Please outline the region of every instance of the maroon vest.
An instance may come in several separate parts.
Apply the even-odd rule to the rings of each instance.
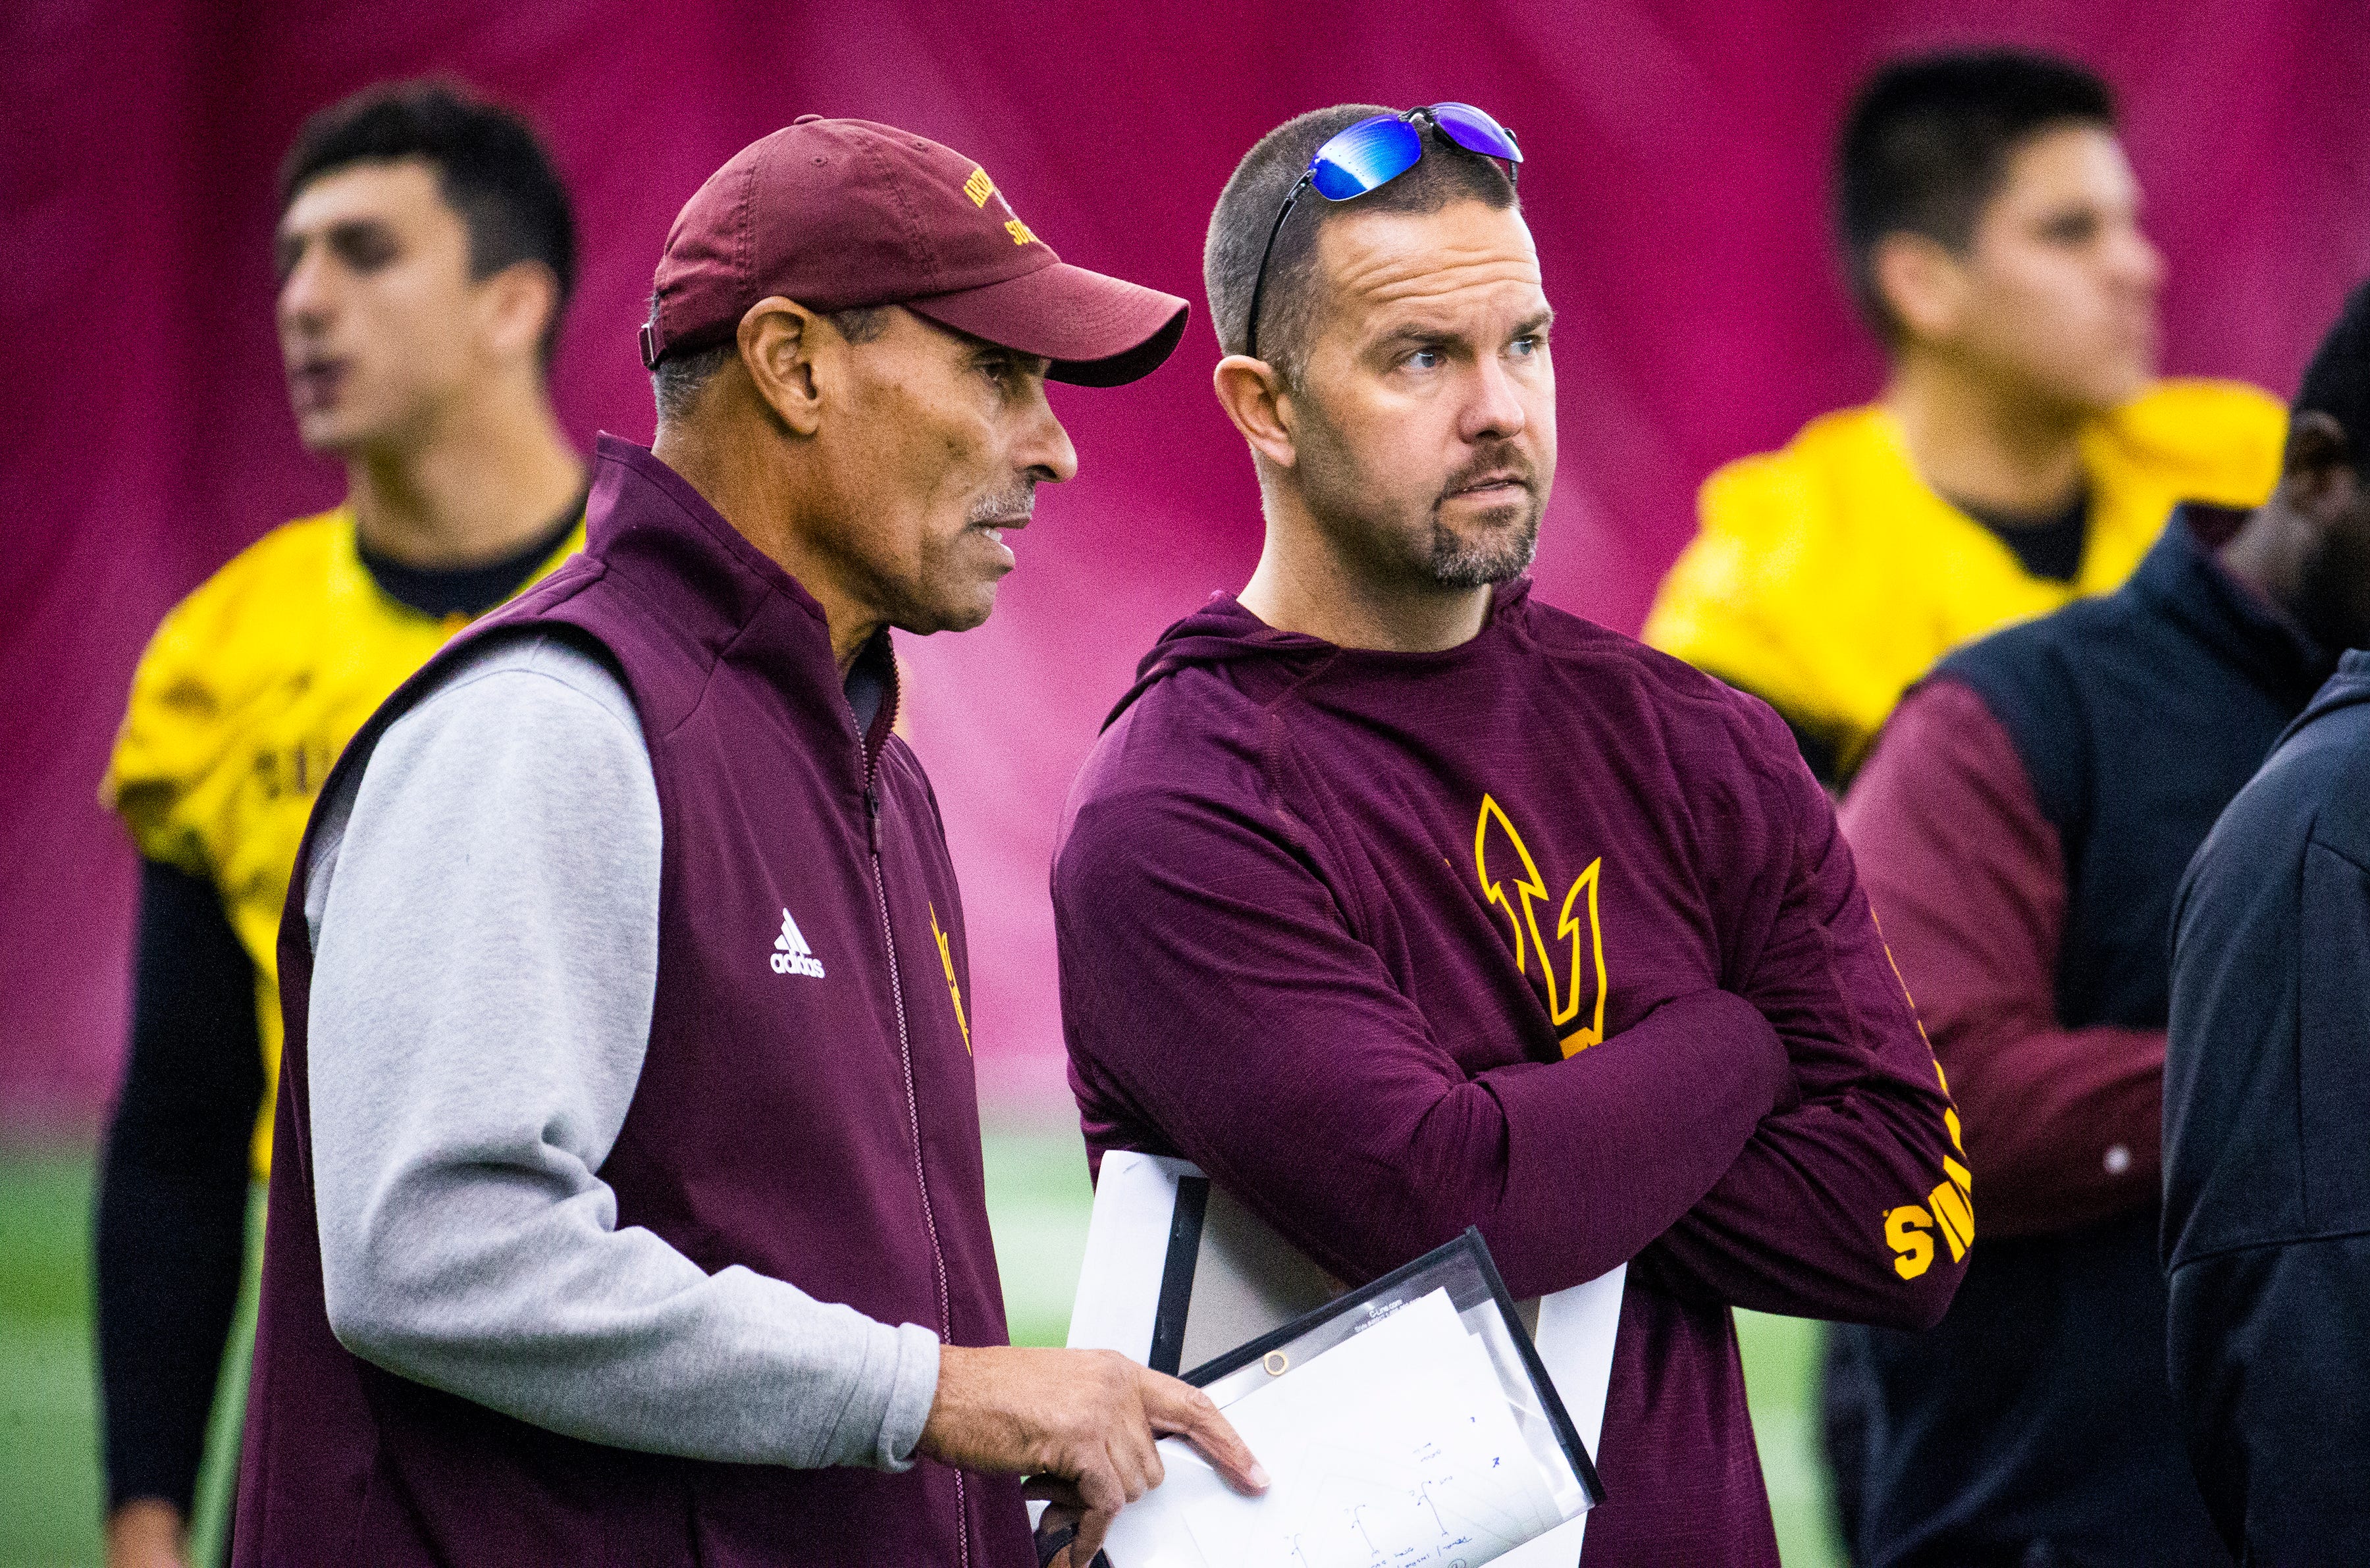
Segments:
[[[534,628],[568,634],[604,651],[631,692],[651,757],[663,823],[658,976],[650,1047],[634,1099],[601,1176],[616,1193],[618,1226],[644,1226],[709,1272],[741,1264],[892,1324],[912,1320],[961,1345],[1003,1344],[1008,1338],[984,1205],[973,1071],[955,988],[970,992],[961,906],[934,798],[916,758],[889,730],[894,693],[867,735],[857,733],[819,605],[646,449],[603,436],[583,555],[456,640],[394,695],[349,745],[322,799],[364,765],[383,731],[478,639]],[[903,1474],[698,1462],[598,1446],[547,1432],[372,1366],[339,1346],[327,1321],[309,1142],[307,1009],[312,957],[302,902],[314,845],[307,833],[279,939],[285,1037],[256,1350],[236,1520],[238,1568],[317,1563],[940,1563],[994,1568],[1034,1562],[1017,1485],[921,1460]]]

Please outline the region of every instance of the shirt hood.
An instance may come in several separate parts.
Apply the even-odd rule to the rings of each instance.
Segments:
[[[1318,662],[1349,651],[1318,637],[1274,628],[1241,605],[1235,594],[1222,591],[1212,594],[1202,607],[1167,627],[1140,663],[1134,683],[1106,717],[1102,728],[1107,729],[1158,682],[1189,668],[1218,666],[1255,660]],[[1525,573],[1493,588],[1490,617],[1479,636],[1485,638],[1505,614],[1527,599],[1532,579]],[[1431,655],[1381,655],[1385,657],[1432,657]]]
[[[2279,744],[2283,745],[2306,727],[2336,711],[2360,704],[2370,703],[2370,651],[2353,650],[2341,654],[2335,673],[2320,688],[2304,712],[2289,727]]]

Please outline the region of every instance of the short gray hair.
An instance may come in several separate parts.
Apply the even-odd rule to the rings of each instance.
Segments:
[[[1328,219],[1352,212],[1435,213],[1459,201],[1476,200],[1497,211],[1517,205],[1513,183],[1497,164],[1427,131],[1425,155],[1413,167],[1373,191],[1340,203],[1305,190],[1269,255],[1259,326],[1263,356],[1291,383],[1298,381],[1316,296],[1315,257],[1317,232]],[[1205,291],[1222,353],[1242,353],[1250,336],[1248,317],[1261,254],[1283,203],[1320,147],[1338,133],[1367,118],[1397,112],[1377,105],[1349,104],[1311,111],[1287,121],[1260,139],[1246,155],[1223,190],[1208,226],[1203,262]]]
[[[668,353],[650,372],[655,405],[661,421],[688,417],[707,384],[738,353],[737,340],[730,340],[682,353]],[[877,339],[888,328],[887,306],[870,306],[824,313],[836,330],[851,343],[864,343]]]

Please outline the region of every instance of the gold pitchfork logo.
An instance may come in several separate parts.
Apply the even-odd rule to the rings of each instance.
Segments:
[[[1603,858],[1593,859],[1572,882],[1555,916],[1553,947],[1542,933],[1537,916],[1538,906],[1550,901],[1549,887],[1517,829],[1492,797],[1485,794],[1474,836],[1475,870],[1487,901],[1501,909],[1509,921],[1518,973],[1527,974],[1530,957],[1536,954],[1545,982],[1550,1015],[1566,1057],[1603,1040],[1607,984],[1598,894]],[[1589,961],[1593,966],[1593,1011],[1591,1022],[1563,1032],[1581,1012],[1584,965]],[[1492,838],[1498,842],[1497,863],[1502,874],[1492,875]],[[1584,928],[1577,910],[1583,893],[1587,903]],[[1563,966],[1563,944],[1569,942],[1569,968]]]

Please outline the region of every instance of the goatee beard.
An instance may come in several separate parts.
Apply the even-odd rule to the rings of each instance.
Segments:
[[[1528,568],[1536,556],[1540,513],[1535,502],[1518,508],[1524,513],[1517,527],[1492,526],[1480,540],[1467,542],[1435,517],[1427,568],[1432,582],[1445,588],[1468,589],[1493,585],[1514,578]]]

